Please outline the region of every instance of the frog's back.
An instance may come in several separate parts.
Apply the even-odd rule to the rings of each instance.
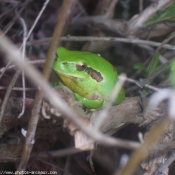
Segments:
[[[79,56],[77,57],[77,61],[81,61],[80,62],[84,61],[88,66],[89,71],[88,72],[91,77],[96,81],[99,83],[99,88],[98,90],[100,91],[108,97],[111,93],[118,79],[118,75],[115,69],[112,65],[112,64],[99,55],[87,52],[79,52]]]

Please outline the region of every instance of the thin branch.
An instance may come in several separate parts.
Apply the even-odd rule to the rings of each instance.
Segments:
[[[52,67],[55,54],[56,48],[58,44],[63,31],[63,29],[67,20],[68,16],[69,16],[71,7],[74,1],[75,0],[64,0],[63,3],[60,14],[59,15],[59,19],[56,25],[54,32],[52,41],[48,52],[46,62],[43,71],[43,75],[46,81],[49,77],[50,76],[51,68]],[[41,105],[42,99],[42,92],[40,91],[38,91],[35,98],[34,106],[30,122],[29,123],[26,141],[24,147],[21,161],[18,168],[18,171],[21,171],[26,169],[26,166],[30,156],[30,154],[32,150],[33,144],[32,145],[33,142],[39,118],[39,113]],[[44,6],[42,7],[46,7],[46,3],[50,2],[47,0],[46,0]]]
[[[135,84],[140,87],[142,86],[140,85],[142,82],[129,78],[126,78],[126,82],[127,81]],[[158,88],[157,88],[153,86],[147,84],[143,85],[147,88],[148,88],[154,91],[158,91],[162,89]],[[136,89],[134,85],[134,88],[130,88],[127,90],[126,91],[126,92],[131,91]],[[120,76],[119,77],[120,79]]]
[[[146,21],[148,20],[159,10],[165,9],[165,8],[174,3],[174,0],[158,0],[158,2],[154,4],[154,3],[147,8],[140,14],[136,17],[132,19],[128,22],[128,34],[130,34],[134,35],[137,31],[138,30],[143,27]]]
[[[22,70],[18,70],[15,74],[12,80],[7,89],[3,102],[1,106],[0,115],[0,124],[4,115],[4,113],[6,106],[7,103],[12,90],[12,89],[14,86],[19,75],[21,71]]]
[[[31,28],[28,33],[27,38],[26,36],[27,40],[30,36],[34,28],[38,22],[40,18],[48,4],[50,0],[46,0],[45,3],[44,3],[42,8],[37,16],[37,17],[34,22]]]
[[[167,159],[163,165],[162,163],[162,167],[161,165],[155,173],[155,175],[158,175],[163,174],[164,170],[168,169],[168,168],[172,163],[173,161],[174,163],[175,157],[175,150],[170,157],[169,156],[168,161]]]
[[[22,24],[24,32],[23,43],[22,48],[23,58],[23,60],[25,56],[26,44],[26,43],[31,34],[33,30],[40,18],[46,7],[50,0],[46,0],[41,10],[37,16],[37,17],[34,22],[27,35],[27,28],[23,19],[21,18],[19,18]],[[18,117],[19,118],[24,114],[25,110],[25,100],[26,94],[24,89],[23,94],[23,105],[22,110]],[[25,90],[25,75],[23,70],[22,75],[22,81],[23,87]]]
[[[155,53],[156,55],[156,51],[157,52],[161,51],[159,50],[162,49],[165,44],[172,40],[175,36],[175,31],[173,32],[172,32],[168,38],[166,38],[156,50]]]
[[[66,37],[61,37],[61,40],[64,41],[74,41],[78,42],[91,41],[98,41],[115,42],[129,43],[136,44],[143,44],[155,47],[159,47],[162,43],[151,41],[144,40],[138,39],[125,38],[111,37],[91,37],[87,36],[89,37],[73,36],[64,36]],[[42,44],[49,43],[51,40],[51,38],[47,38],[43,39],[35,40],[27,42],[28,45],[38,44]],[[161,47],[163,48],[173,50],[175,50],[175,46],[174,45],[166,44],[165,44]]]
[[[11,62],[8,62],[4,68],[2,69],[0,69],[1,75],[0,76],[0,80],[6,71],[7,70],[9,69]]]
[[[169,118],[165,119],[159,123],[154,125],[147,134],[147,136],[145,142],[133,153],[128,161],[121,171],[115,173],[115,175],[131,175],[135,170],[141,161],[142,160],[148,155],[150,150],[151,150],[153,146],[159,138],[168,127],[171,122]]]
[[[30,61],[28,60],[26,61],[30,64],[39,65],[43,65],[45,62],[45,60],[34,60]],[[17,67],[17,65],[11,65],[6,68],[6,66],[0,69],[0,72],[2,75],[5,70],[9,70],[13,69]]]
[[[162,72],[169,66],[170,66],[173,61],[174,60],[175,60],[174,56],[173,58],[172,58],[169,60],[158,69],[150,76],[146,79],[141,82],[137,82],[139,83],[137,85],[142,88],[145,86],[146,88],[146,84],[153,80]]]
[[[15,74],[10,84],[11,85],[9,85],[4,98],[1,108],[0,117],[0,123],[1,123],[3,115],[4,115],[5,108],[7,103],[13,87],[14,87],[15,84],[17,79],[20,74],[20,70],[18,70]],[[24,36],[25,36],[27,32],[26,26],[23,22],[25,21],[20,20],[22,24],[24,31]],[[23,108],[26,108],[25,107],[25,101],[23,98],[23,104],[24,102]],[[19,15],[17,12],[16,15],[17,13],[16,17],[20,19],[19,16]],[[24,96],[25,98],[25,91],[23,91]],[[6,70],[9,64],[7,65],[5,70]],[[24,55],[23,58],[24,60]],[[24,75],[23,78],[24,80]],[[24,109],[22,111],[23,112]]]
[[[36,25],[36,24],[41,16],[41,15],[49,1],[50,0],[46,0],[46,1],[42,9],[37,17],[37,18],[31,28],[27,36],[27,28],[24,21],[21,17],[19,17],[19,12],[16,11],[17,16],[16,14],[15,20],[17,18],[19,18],[20,21],[22,25],[23,29],[23,42],[22,46],[23,60],[25,57],[26,43],[28,38],[29,38],[30,35]],[[17,74],[19,77],[20,72],[19,71],[15,74],[12,85],[11,86],[10,85],[8,89],[2,105],[1,108],[0,118],[0,122],[1,122],[3,115],[5,107],[4,105],[6,104],[8,99],[7,98],[8,96],[9,98],[10,92],[11,94],[10,89],[12,90],[13,87],[16,82],[15,82],[17,79]],[[25,99],[26,95],[25,90],[25,76],[23,71],[22,73],[22,78],[23,90],[24,88],[23,93],[23,107],[21,112],[18,117],[19,118],[24,114],[25,108]],[[21,8],[20,12],[24,9],[22,8]],[[8,68],[4,69],[4,72],[6,69]],[[2,73],[1,77],[3,75]],[[13,24],[12,22],[12,24],[11,27]]]
[[[156,71],[150,76],[142,82],[140,83],[140,87],[142,87],[149,82],[158,76],[159,74],[160,73],[168,67],[172,62],[175,58],[172,58],[163,65]],[[160,51],[166,43],[167,43],[174,38],[175,34],[175,30],[174,32],[172,32],[170,36],[161,43],[161,44],[155,51],[151,61],[149,65],[152,65],[154,61],[154,59],[156,55],[156,53]]]
[[[58,157],[62,157],[67,156],[78,153],[83,152],[83,150],[77,149],[74,147],[69,147],[71,148],[67,148],[60,150],[55,151],[43,152],[38,153],[40,154],[36,153],[38,154],[35,153],[31,155],[31,157],[35,157],[36,156],[41,159],[42,158],[46,158],[50,157],[50,156],[55,158]]]
[[[143,10],[143,0],[139,0],[139,12],[141,13]]]
[[[105,18],[112,18],[114,13],[115,7],[119,0],[112,0],[109,5],[105,14],[104,13]]]
[[[23,39],[22,50],[22,54],[23,58],[22,58],[24,61],[25,57],[26,45],[27,37],[26,39],[27,33],[27,27],[24,20],[22,20],[24,19],[20,17],[19,19],[22,25],[23,29]],[[23,70],[22,73],[22,85],[24,90],[23,91],[23,99],[22,104],[23,102],[22,109],[22,110],[18,116],[19,119],[24,113],[25,111],[25,102],[26,96],[25,87],[26,89],[25,80],[25,74]]]
[[[38,89],[34,88],[27,88],[23,89],[23,87],[13,87],[12,90],[15,91],[24,91],[22,90],[29,91],[36,91]],[[9,87],[2,86],[0,86],[0,90],[5,90]]]
[[[6,35],[15,23],[17,19],[18,21],[19,16],[16,14],[15,16],[9,23],[5,28],[4,31],[4,35],[5,33]],[[19,11],[18,10],[18,14],[19,14],[23,11],[24,7],[23,5]]]
[[[64,169],[64,174],[62,175],[71,175],[68,171],[70,167],[71,161],[71,157],[69,156],[67,156]]]

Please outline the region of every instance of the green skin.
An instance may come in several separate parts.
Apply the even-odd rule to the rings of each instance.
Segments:
[[[53,68],[56,73],[63,84],[65,85],[73,91],[77,100],[82,102],[83,106],[89,108],[94,109],[102,107],[109,98],[113,89],[115,85],[118,80],[118,76],[116,71],[112,65],[107,61],[103,58],[98,55],[89,52],[79,51],[70,51],[60,46],[57,50],[57,57],[54,62]],[[118,104],[124,100],[125,96],[125,93],[122,87],[116,99],[115,103]]]

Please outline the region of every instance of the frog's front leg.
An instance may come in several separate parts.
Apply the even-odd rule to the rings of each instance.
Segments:
[[[101,94],[94,94],[90,99],[88,98],[83,97],[79,95],[76,93],[74,93],[75,97],[78,101],[81,101],[84,107],[94,109],[102,107],[104,102],[104,98],[101,96],[99,95]]]

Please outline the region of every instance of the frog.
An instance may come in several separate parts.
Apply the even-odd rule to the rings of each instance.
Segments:
[[[53,64],[53,69],[58,77],[58,81],[62,81],[62,84],[66,86],[73,91],[76,100],[81,101],[85,108],[96,109],[103,107],[107,103],[112,92],[118,80],[118,75],[116,70],[111,63],[110,63],[105,59],[98,54],[93,53],[86,51],[74,51],[68,50],[63,47],[58,47],[56,53],[56,57]],[[125,92],[123,88],[121,88],[119,93],[115,100],[114,104],[119,104],[124,100],[125,96]]]

